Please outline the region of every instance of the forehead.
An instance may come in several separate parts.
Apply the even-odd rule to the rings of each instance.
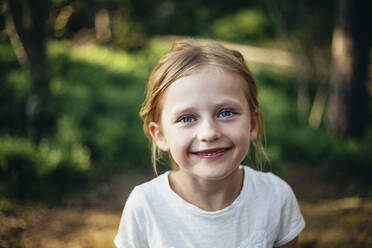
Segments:
[[[172,83],[169,87],[175,87],[180,85],[184,83],[191,83],[197,80],[199,84],[205,84],[209,82],[222,82],[221,87],[232,87],[230,86],[239,87],[244,89],[248,89],[247,83],[243,77],[237,72],[230,70],[225,69],[222,67],[217,65],[213,65],[207,64],[194,68],[184,75],[183,75]]]
[[[205,65],[199,66],[192,69],[170,84],[169,88],[176,88],[188,87],[187,84],[201,85],[205,85],[213,83],[216,83],[218,86],[223,88],[236,87],[240,88],[242,90],[248,90],[248,85],[245,79],[237,72],[230,70],[225,69],[220,66],[216,65],[207,64]]]
[[[209,65],[203,67],[196,71],[173,82],[167,89],[161,99],[163,107],[169,107],[169,105],[191,105],[194,103],[216,103],[226,101],[242,101],[246,102],[246,93],[248,90],[248,86],[246,80],[237,73],[225,70],[219,67]],[[168,106],[164,106],[165,103]]]

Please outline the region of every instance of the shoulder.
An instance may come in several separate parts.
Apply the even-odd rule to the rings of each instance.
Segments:
[[[150,202],[156,202],[165,197],[166,192],[168,171],[165,173],[149,181],[134,187],[127,200],[126,206],[127,205],[134,205],[136,206],[141,205],[143,208],[143,203]]]
[[[280,198],[280,200],[285,201],[289,197],[294,197],[293,192],[289,184],[279,177],[270,172],[266,172],[258,171],[249,167],[245,166],[245,171],[246,179],[253,189],[254,191],[271,197]]]
[[[275,233],[275,247],[281,246],[289,242],[297,236],[305,226],[305,222],[299,208],[297,200],[289,184],[277,176],[271,173],[257,171],[246,166],[245,171],[247,176],[246,181],[251,190],[250,192],[256,196],[255,200],[260,206],[259,211],[266,213],[270,216],[270,224],[269,226],[273,228],[272,233]]]
[[[161,197],[165,183],[166,175],[162,175],[135,187],[130,194],[125,204],[119,227],[118,233],[114,241],[117,247],[147,247],[147,238],[153,227],[152,217],[157,215],[155,211],[161,206]]]
[[[290,186],[284,180],[270,172],[266,172],[258,171],[247,166],[244,166],[246,176],[247,176],[248,180],[255,184],[266,187],[274,188],[278,190],[286,190],[290,189]]]

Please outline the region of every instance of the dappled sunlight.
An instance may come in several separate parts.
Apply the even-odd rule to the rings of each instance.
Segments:
[[[22,237],[22,243],[24,247],[38,247],[42,248],[51,247],[114,247],[113,238],[116,232],[120,219],[120,215],[117,213],[113,213],[94,210],[64,209],[56,208],[55,209],[39,210],[33,210],[30,212],[25,212],[25,218],[29,224],[28,230]]]
[[[109,180],[98,185],[84,195],[70,196],[66,203],[67,207],[48,208],[42,207],[24,207],[20,214],[16,216],[1,214],[0,219],[0,236],[7,234],[9,239],[14,239],[13,243],[21,244],[25,248],[46,248],[50,247],[61,248],[65,247],[114,248],[113,239],[116,234],[125,200],[134,186],[151,178],[154,175],[150,172],[144,175],[128,173],[117,175]],[[372,220],[372,201],[364,198],[352,197],[339,199],[311,202],[304,200],[300,200],[300,206],[305,218],[307,226],[300,236],[300,247],[309,248],[332,248],[367,247],[372,244],[372,228],[370,224]]]
[[[372,223],[372,200],[355,197],[323,201],[316,203],[300,202],[301,209],[307,222],[307,226],[301,237],[301,242],[304,244],[314,244],[308,247],[369,247],[372,243],[372,227],[370,223]]]
[[[278,66],[293,71],[293,67],[295,66],[295,60],[292,54],[286,50],[273,47],[263,47],[246,44],[241,44],[223,41],[211,39],[191,37],[173,36],[160,36],[151,39],[157,41],[157,44],[161,44],[170,46],[173,42],[183,40],[190,40],[197,43],[203,44],[211,42],[218,42],[226,47],[230,49],[238,50],[244,57],[248,63],[257,63],[272,66]]]
[[[148,67],[149,60],[156,60],[157,56],[151,56],[150,58],[144,54],[139,54],[133,53],[131,54],[125,50],[121,49],[102,46],[98,46],[94,44],[75,45],[64,42],[54,42],[49,42],[49,51],[51,55],[68,54],[71,61],[87,63],[105,70],[110,73],[123,74],[131,73],[133,76],[142,77],[148,76],[150,68]],[[165,46],[161,48],[164,52],[170,47]]]
[[[5,154],[0,163],[6,173],[18,172],[14,177],[5,177],[3,184],[9,192],[9,196],[19,199],[43,200],[60,203],[59,207],[51,209],[44,207],[14,209],[2,206],[0,237],[6,237],[4,242],[25,247],[113,247],[112,240],[116,232],[125,200],[135,185],[153,177],[152,171],[144,176],[135,175],[130,171],[151,170],[150,161],[138,114],[147,77],[156,61],[171,45],[172,38],[153,38],[143,49],[131,52],[97,45],[73,45],[66,42],[51,42],[49,48],[53,76],[51,80],[51,94],[53,98],[50,107],[56,119],[55,131],[52,137],[42,139],[38,144],[27,139],[9,135],[1,136],[2,144],[0,151]],[[370,170],[369,146],[354,140],[338,140],[327,135],[321,130],[316,131],[297,123],[296,90],[297,75],[293,68],[293,61],[285,51],[233,44],[229,43],[228,47],[241,50],[260,85],[260,102],[267,124],[268,153],[270,157],[270,163],[265,169],[276,172],[292,185],[298,197],[307,222],[307,227],[301,236],[301,244],[303,248],[356,247],[352,244],[371,245],[371,201],[359,197],[343,198],[347,195],[366,195],[368,188],[363,181],[350,176],[345,168],[349,168],[360,173],[359,179]],[[18,69],[7,73],[8,84],[15,89],[21,100],[30,88],[29,75],[23,70]],[[81,186],[89,173],[96,173],[101,182],[88,192],[74,194]],[[343,182],[333,184],[327,173],[336,166],[339,174],[332,173]],[[108,180],[107,176],[114,171],[116,176]],[[303,165],[291,167],[289,161]],[[125,174],[115,173],[127,169]],[[10,167],[6,166],[13,163],[18,166]]]
[[[0,248],[114,248],[113,238],[116,234],[124,205],[134,187],[153,178],[150,144],[143,133],[143,123],[139,115],[149,77],[158,61],[171,47],[174,41],[188,41],[200,44],[215,42],[241,53],[258,86],[258,103],[256,111],[263,121],[265,151],[269,158],[260,169],[277,175],[290,185],[299,203],[306,222],[306,227],[300,236],[300,248],[357,248],[372,247],[372,92],[371,47],[368,40],[372,8],[372,1],[210,1],[140,0],[68,1],[64,0],[42,1],[3,0],[0,6]],[[170,169],[166,156],[158,162],[160,172]],[[249,154],[242,162],[257,169]],[[157,89],[161,96],[168,86]],[[249,148],[255,152],[260,148],[254,145]],[[153,103],[157,104],[162,101],[156,96]]]
[[[347,198],[329,201],[323,201],[322,204],[303,204],[302,208],[304,211],[308,211],[312,214],[317,215],[330,215],[339,213],[340,211],[355,210],[361,209],[364,205],[365,204],[361,198],[355,197],[349,197],[351,198]],[[368,208],[368,204],[366,207]]]

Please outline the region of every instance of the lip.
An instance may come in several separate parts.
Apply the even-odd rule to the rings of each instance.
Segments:
[[[216,148],[208,149],[192,152],[190,153],[198,157],[203,159],[214,160],[219,158],[223,156],[233,148],[231,147],[225,147],[221,148]]]

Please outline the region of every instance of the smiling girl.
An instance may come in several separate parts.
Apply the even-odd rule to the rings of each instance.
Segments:
[[[140,113],[144,123],[144,132],[153,145],[153,165],[156,173],[156,163],[159,158],[160,151],[170,154],[172,169],[150,181],[134,188],[126,203],[117,235],[114,241],[117,247],[130,247],[223,248],[298,247],[298,236],[305,224],[294,195],[287,183],[270,173],[259,172],[241,164],[249,152],[251,143],[255,146],[255,151],[263,151],[261,140],[264,131],[263,118],[259,108],[257,84],[240,53],[215,44],[200,46],[178,41],[159,62],[150,76],[146,97]]]

